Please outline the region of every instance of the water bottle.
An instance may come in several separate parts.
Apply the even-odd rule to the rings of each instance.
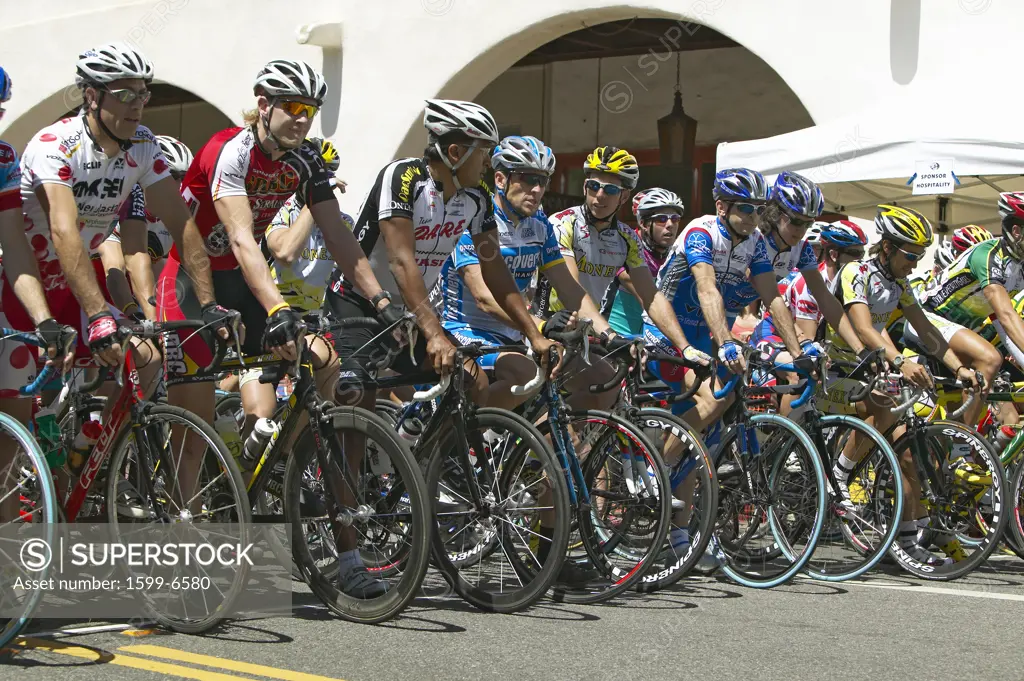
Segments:
[[[232,414],[221,414],[215,421],[214,425],[217,432],[233,457],[237,459],[241,456],[243,447],[236,419]]]
[[[404,439],[412,445],[418,440],[423,431],[423,424],[421,420],[413,416],[403,419],[398,431],[399,436]]]
[[[102,425],[97,421],[91,420],[84,423],[81,430],[73,442],[69,458],[69,470],[74,474],[79,473],[86,461],[92,448],[98,440],[102,431]]]
[[[59,468],[65,464],[67,456],[62,445],[61,433],[56,417],[56,410],[52,408],[43,408],[36,413],[34,431],[38,440],[44,451],[47,462],[51,469]]]
[[[255,464],[261,456],[268,442],[278,434],[278,427],[277,423],[270,419],[264,418],[260,418],[256,423],[251,434],[244,444],[242,456],[244,461],[249,464]]]
[[[1002,425],[996,432],[994,440],[994,445],[997,453],[1002,454],[1006,447],[1017,434],[1019,430],[1018,427],[1011,425]]]

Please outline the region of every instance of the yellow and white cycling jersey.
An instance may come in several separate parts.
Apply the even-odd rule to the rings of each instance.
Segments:
[[[899,316],[903,308],[918,304],[906,279],[891,279],[881,267],[877,257],[865,261],[848,263],[840,271],[837,277],[836,295],[845,310],[853,303],[862,303],[868,306],[874,329],[880,332]],[[838,359],[854,360],[855,356],[852,350],[833,328],[828,326],[828,338],[832,343],[834,355]]]

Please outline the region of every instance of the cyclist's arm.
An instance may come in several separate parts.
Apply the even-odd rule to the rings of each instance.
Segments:
[[[97,249],[106,279],[106,285],[112,302],[119,310],[130,312],[130,307],[136,303],[132,296],[132,290],[125,274],[125,262],[120,243],[107,239]]]
[[[162,221],[174,241],[190,279],[197,299],[201,306],[214,302],[214,292],[211,266],[203,238],[179,191],[177,183],[169,176],[152,183],[144,189],[147,205],[151,213]],[[248,220],[250,240],[252,219],[247,197],[232,197],[240,200],[244,207],[244,217]],[[258,248],[256,252],[267,269]],[[215,201],[215,206],[220,217],[221,210]],[[267,279],[270,280],[268,269]]]
[[[723,299],[719,290],[713,265],[701,262],[692,264],[691,269],[695,280],[698,297],[704,318],[715,342],[720,346],[733,339],[729,328]]]
[[[779,295],[778,286],[774,272],[770,271],[751,276],[750,281],[771,313],[777,332],[794,358],[802,353],[792,316],[783,298]]]
[[[368,299],[375,297],[382,289],[375,276],[368,260],[355,236],[344,220],[336,199],[332,196],[327,200],[310,204],[310,213],[313,220],[320,229],[327,247],[336,263],[346,278],[354,283],[358,290]],[[415,277],[425,290],[422,277],[415,262],[415,239],[412,238],[413,248],[412,264],[415,269]],[[409,237],[413,237],[410,220],[405,231]],[[391,245],[385,234],[385,241],[391,254]],[[384,223],[389,221],[381,221],[381,230],[384,235]],[[408,297],[405,302],[410,302]]]
[[[513,320],[497,302],[484,281],[480,265],[475,263],[461,268],[458,273],[463,280],[480,309],[484,312],[493,316],[508,326],[517,326]]]
[[[993,283],[982,289],[986,299],[993,310],[996,318],[999,322],[1005,335],[1005,340],[1012,341],[1012,344],[1018,348],[1024,348],[1024,322],[1015,308],[1007,290],[1002,285]],[[1007,346],[1011,346],[1008,341]]]
[[[530,341],[531,345],[543,344],[545,339],[530,314],[522,295],[506,265],[504,258],[500,257],[500,247],[497,229],[489,229],[472,235],[473,245],[480,257],[480,271],[484,282],[498,304],[505,312],[514,327],[520,330]],[[492,253],[491,257],[485,256]]]
[[[631,278],[629,272],[625,267],[617,275],[620,286],[620,290],[624,290],[638,300],[640,300],[640,297],[635,289]]]
[[[673,344],[677,348],[682,349],[687,347],[689,343],[679,324],[674,310],[671,304],[657,288],[649,270],[645,265],[630,268],[629,272],[639,300],[655,324]]]
[[[152,263],[148,250],[148,232],[146,223],[140,220],[123,220],[119,229],[121,242],[121,254],[131,277],[131,288],[134,292],[136,301],[146,318],[152,320],[157,320],[155,307],[149,303],[150,298],[155,297],[155,284]]]
[[[262,307],[268,312],[275,307],[284,304],[283,298],[271,276],[269,267],[254,237],[252,215],[249,201],[247,196],[232,195],[214,200],[214,206],[220,220],[225,227],[233,254],[240,265],[244,279]]]
[[[1019,368],[1024,368],[1024,351],[1012,341],[1009,337],[1001,323],[997,320],[992,321],[993,326],[1004,343],[1007,352]]]
[[[872,348],[883,348],[888,361],[894,361],[900,354],[886,332],[877,331],[872,324],[871,312],[867,304],[855,301],[847,306],[846,313],[854,329],[864,346]]]
[[[411,218],[395,216],[389,219],[379,221],[380,232],[384,240],[388,254],[389,266],[408,310],[415,315],[417,323],[427,340],[444,333],[440,322],[429,301],[427,289],[416,260],[416,241]],[[357,243],[356,248],[362,253]]]
[[[90,317],[108,311],[107,304],[103,296],[87,251],[78,227],[78,210],[71,188],[63,184],[45,183],[35,190],[38,199],[46,211],[55,250],[65,277],[70,287],[86,316]]]
[[[566,309],[578,311],[578,317],[592,320],[596,334],[603,333],[610,328],[607,322],[600,312],[598,305],[578,281],[578,270],[576,266],[575,259],[564,257],[564,263],[554,264],[542,271],[556,291],[559,300]]]
[[[36,325],[52,316],[48,307],[35,256],[25,235],[24,220],[22,210],[19,206],[12,209],[0,211],[0,248],[4,255],[3,269],[17,297]]]
[[[290,220],[290,215],[284,215],[289,209],[285,205],[275,219],[274,224],[267,232],[265,236],[268,247],[276,262],[286,267],[290,267],[294,263],[308,243],[309,238],[316,223],[308,206],[304,206],[294,219]],[[272,228],[279,224],[284,228]]]
[[[864,347],[843,310],[841,303],[829,289],[822,278],[819,270],[816,268],[803,271],[802,273],[808,289],[814,297],[820,311],[826,320],[838,333],[841,338],[858,354],[862,351]],[[808,339],[814,339],[813,332]]]

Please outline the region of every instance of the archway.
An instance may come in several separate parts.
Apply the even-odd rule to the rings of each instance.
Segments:
[[[668,185],[680,167],[663,167],[659,150],[658,120],[670,112],[677,83],[686,113],[697,120],[696,147],[689,164],[694,176],[679,184],[684,190],[684,202],[696,212],[706,208],[718,142],[761,138],[811,126],[815,123],[797,95],[773,68],[752,51],[706,25],[651,12],[643,18],[632,16],[636,10],[619,8],[579,12],[554,18],[491,47],[449,80],[436,96],[477,101],[494,113],[501,134],[533,134],[554,148],[560,170],[544,204],[550,215],[562,194],[570,202],[582,183],[582,161],[589,149],[607,144],[628,148],[641,164],[641,186]],[[397,153],[401,156],[419,156],[425,145],[425,133],[418,119],[410,127]]]

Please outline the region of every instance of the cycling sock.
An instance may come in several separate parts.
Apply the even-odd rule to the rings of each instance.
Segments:
[[[536,554],[538,562],[542,565],[545,563],[550,551],[551,545],[551,540],[553,536],[554,528],[550,527],[540,526],[538,529],[538,534],[540,534],[543,539],[538,540],[539,545]]]
[[[347,574],[363,565],[363,562],[358,549],[354,549],[340,554],[338,560],[340,574]]]
[[[899,527],[899,536],[898,541],[900,546],[904,548],[917,544],[918,528],[917,520],[910,520],[908,521],[901,521]]]
[[[688,545],[690,544],[690,538],[688,529],[676,527],[671,530],[669,537],[669,543],[672,548]]]
[[[837,480],[846,481],[848,480],[855,467],[857,462],[848,459],[844,454],[840,454],[838,460],[833,469],[833,473]]]
[[[945,546],[956,539],[955,535],[935,529],[932,533],[930,537],[929,543],[941,547]],[[931,517],[924,517],[916,521],[920,534],[919,542],[923,544],[923,537],[931,528]]]

